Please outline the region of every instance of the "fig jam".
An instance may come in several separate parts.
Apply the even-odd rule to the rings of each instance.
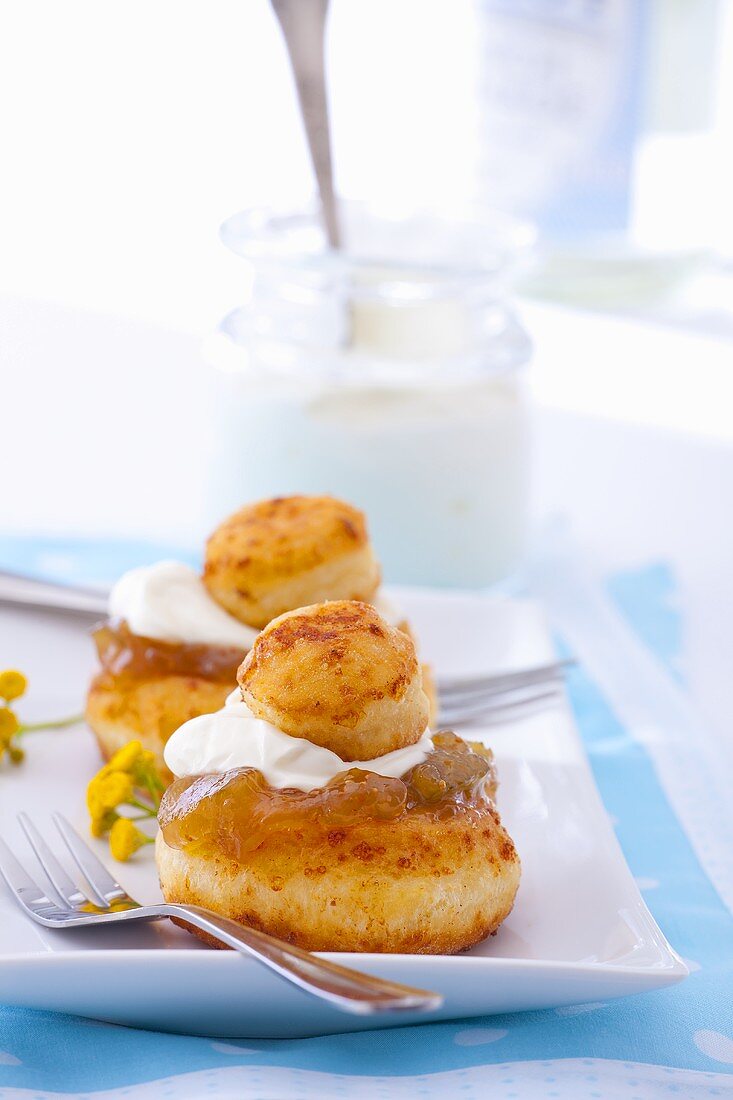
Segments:
[[[93,637],[103,672],[112,677],[120,687],[137,682],[173,676],[186,676],[197,677],[217,683],[236,685],[236,673],[245,653],[238,648],[191,644],[170,643],[135,635],[124,621],[107,621],[94,630]]]
[[[445,818],[470,809],[484,810],[496,793],[496,778],[492,752],[478,743],[467,743],[449,731],[434,735],[435,751],[399,779],[357,769],[347,769],[323,787],[306,792],[293,788],[272,788],[256,769],[238,768],[219,774],[209,774],[178,779],[166,790],[159,812],[159,823],[166,843],[171,847],[203,853],[221,853],[238,860],[276,835],[307,845],[309,833],[319,835],[369,821],[394,821],[408,817]]]

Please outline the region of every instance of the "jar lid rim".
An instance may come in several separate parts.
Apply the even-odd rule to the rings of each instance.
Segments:
[[[221,240],[234,252],[257,267],[271,270],[286,269],[315,277],[364,276],[376,295],[382,282],[394,291],[394,285],[418,285],[430,279],[461,285],[505,275],[529,255],[537,238],[533,226],[506,213],[479,206],[468,207],[461,217],[450,216],[438,210],[418,209],[409,212],[374,207],[365,203],[347,202],[340,205],[343,215],[347,248],[337,251],[328,248],[316,206],[278,211],[262,206],[245,209],[229,217],[220,227]]]

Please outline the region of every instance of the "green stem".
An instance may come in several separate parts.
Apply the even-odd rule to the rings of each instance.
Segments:
[[[127,804],[131,805],[141,810],[149,817],[157,817],[157,811],[153,808],[132,797],[127,800]]]
[[[145,785],[147,792],[150,797],[153,804],[160,803],[163,787],[161,783],[158,789],[158,784],[152,775],[146,773],[145,778]]]
[[[78,714],[59,720],[34,723],[25,723],[21,724],[15,735],[16,737],[29,732],[33,732],[45,730],[65,728],[77,724],[82,721],[84,715]]]

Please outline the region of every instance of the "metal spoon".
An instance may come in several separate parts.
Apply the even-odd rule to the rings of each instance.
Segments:
[[[340,248],[340,232],[333,180],[325,74],[325,25],[329,0],[270,0],[280,23],[290,59],[303,121],[319,192],[323,220],[329,245],[333,249]]]

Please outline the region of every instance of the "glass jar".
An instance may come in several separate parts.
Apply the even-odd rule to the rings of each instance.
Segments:
[[[228,315],[208,344],[207,358],[214,368],[214,431],[209,500],[212,524],[246,501],[290,493],[333,493],[363,508],[388,582],[473,587],[492,585],[514,571],[523,553],[528,509],[528,420],[521,369],[529,358],[530,342],[505,299],[508,278],[532,239],[528,228],[500,217],[447,222],[430,215],[381,215],[356,204],[342,205],[344,251],[329,252],[315,215],[249,211],[231,218],[222,228],[223,240],[248,262],[248,304]]]

